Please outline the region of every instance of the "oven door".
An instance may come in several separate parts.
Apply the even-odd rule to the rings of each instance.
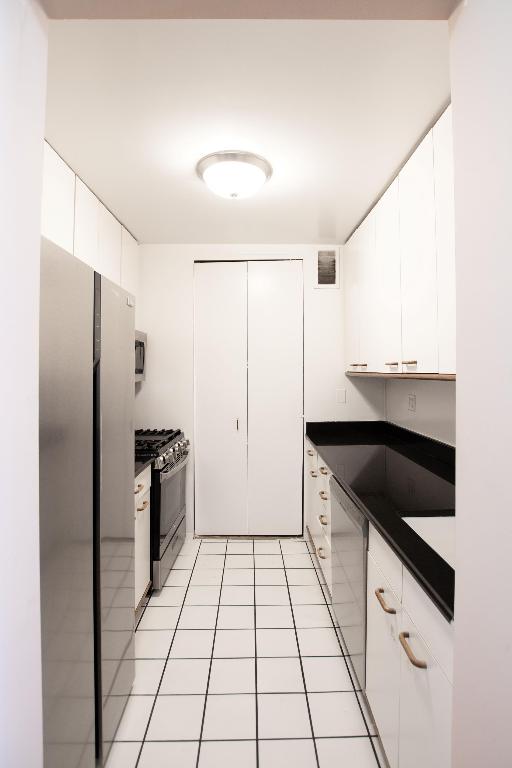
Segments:
[[[169,468],[164,467],[159,473],[160,489],[160,497],[159,546],[159,559],[161,559],[168,545],[185,514],[186,502],[186,467],[188,460],[188,456],[184,456],[177,465]]]

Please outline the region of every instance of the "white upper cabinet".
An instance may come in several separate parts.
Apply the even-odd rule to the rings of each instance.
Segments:
[[[455,373],[456,368],[455,347],[456,310],[455,291],[455,254],[454,231],[454,202],[452,112],[449,106],[433,129],[434,151],[434,172],[435,194],[437,263],[439,373]]]
[[[75,189],[75,174],[48,144],[44,141],[43,181],[42,204],[42,235],[67,251],[73,254],[74,203]]]
[[[121,281],[121,225],[117,219],[100,202],[99,207],[98,234],[98,256],[99,272],[110,280],[119,285]]]
[[[138,246],[137,242],[123,226],[121,229],[121,258],[120,281],[121,287],[136,296],[138,287]]]
[[[369,358],[373,345],[373,338],[371,334],[371,323],[369,318],[373,313],[372,301],[374,296],[370,294],[369,288],[372,281],[372,272],[374,264],[375,248],[375,236],[374,217],[371,213],[362,223],[356,231],[345,248],[344,263],[345,297],[345,309],[346,315],[345,336],[347,360],[347,366],[348,370],[363,372],[369,370]]]
[[[402,364],[404,372],[438,373],[436,260],[433,143],[432,132],[429,132],[399,174],[400,234],[402,315]]]
[[[357,371],[358,369],[360,342],[359,344],[360,314],[359,294],[360,290],[359,269],[360,264],[359,255],[359,229],[354,234],[345,246],[343,255],[344,267],[344,291],[345,325],[344,329],[346,361],[347,370]]]
[[[75,213],[74,250],[75,256],[94,269],[98,270],[98,231],[99,201],[86,185],[77,177],[76,182]]]
[[[395,373],[402,371],[402,343],[400,277],[400,241],[398,180],[396,179],[383,196],[375,208],[375,267],[373,292],[376,302],[377,312],[374,318],[376,340],[374,346],[374,354],[371,364],[371,370],[378,372]]]

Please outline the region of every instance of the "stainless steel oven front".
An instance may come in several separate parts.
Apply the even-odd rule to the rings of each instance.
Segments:
[[[186,527],[186,469],[188,461],[188,451],[178,456],[175,461],[170,461],[160,469],[153,466],[152,475],[151,498],[151,544],[153,569],[152,580],[154,589],[160,589],[164,584],[184,540]]]

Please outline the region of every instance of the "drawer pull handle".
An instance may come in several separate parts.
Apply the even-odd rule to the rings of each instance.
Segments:
[[[314,455],[314,451],[310,449],[309,450],[308,448],[307,453],[310,457],[313,457]]]
[[[313,470],[310,470],[310,476],[313,478],[317,478],[318,476],[317,472]]]
[[[327,558],[327,557],[324,553],[324,548],[322,547],[318,547],[317,550],[317,554],[320,559],[326,560]]]
[[[326,516],[326,515],[321,514],[318,518],[321,524],[321,525],[326,526],[328,525],[328,520]]]
[[[397,361],[393,362],[385,362],[385,365],[388,366],[398,366],[399,364],[399,362]]]
[[[141,507],[137,507],[137,511],[139,512],[143,511],[148,507],[150,502],[147,500],[145,500],[142,505]]]
[[[321,475],[327,475],[329,474],[329,470],[324,466],[320,467],[320,469]]]
[[[375,594],[379,603],[384,611],[389,614],[396,614],[396,610],[393,608],[388,606],[383,598],[384,590],[383,588],[379,588],[375,590]]]
[[[325,501],[329,500],[327,495],[324,491],[320,491],[319,494],[320,498]]]
[[[140,493],[145,486],[143,483],[139,483],[136,488],[134,492],[134,495],[136,495]]]
[[[404,360],[403,359],[402,364],[407,365],[417,365],[417,360]]]
[[[355,363],[350,363],[350,366],[355,367],[366,367],[369,365],[366,363],[357,363],[353,362]]]
[[[399,635],[399,639],[402,646],[408,658],[412,665],[418,668],[425,669],[427,668],[427,664],[424,660],[419,660],[414,654],[407,641],[409,637],[409,632],[401,632]]]

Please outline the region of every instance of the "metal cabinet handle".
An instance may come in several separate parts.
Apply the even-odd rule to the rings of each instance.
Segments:
[[[134,495],[136,495],[140,493],[145,486],[143,483],[139,483],[134,491]]]
[[[312,457],[314,456],[314,451],[310,449],[308,449],[307,452],[308,455]]]
[[[366,367],[369,365],[366,363],[360,363],[354,362],[349,364],[351,365],[349,366]]]
[[[385,365],[388,366],[398,366],[399,364],[398,360],[393,362],[385,362]]]
[[[382,595],[384,594],[384,588],[377,588],[375,591],[375,595],[378,599],[379,603],[384,611],[389,614],[396,614],[396,610],[393,608],[388,606],[385,601]]]
[[[324,553],[324,548],[322,547],[318,547],[317,550],[317,554],[320,559],[327,559],[326,555]]]
[[[324,466],[320,467],[320,473],[323,475],[327,475],[329,474],[329,470]]]
[[[326,515],[321,514],[318,518],[321,524],[321,525],[326,526],[328,525],[328,520],[326,516]]]
[[[402,364],[407,365],[417,365],[417,360],[402,360]]]
[[[317,472],[313,470],[310,470],[310,476],[313,478],[317,478],[318,476]]]
[[[148,507],[150,502],[147,500],[145,500],[142,505],[141,507],[137,507],[137,511],[139,512],[143,511]]]
[[[409,632],[401,632],[399,635],[399,640],[408,658],[412,665],[418,668],[425,669],[427,668],[427,664],[424,660],[419,660],[414,654],[410,646],[407,641],[409,637]]]
[[[319,494],[320,498],[325,501],[329,500],[327,495],[324,491],[320,491]]]

